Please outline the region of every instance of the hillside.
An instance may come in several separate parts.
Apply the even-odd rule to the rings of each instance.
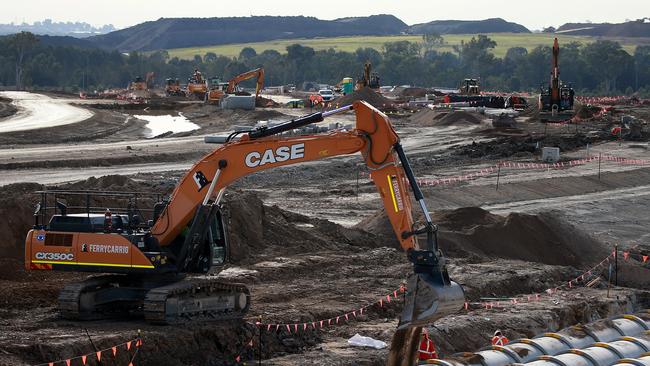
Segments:
[[[527,28],[516,23],[508,22],[500,18],[491,18],[491,19],[472,21],[450,20],[438,20],[427,23],[413,25],[409,27],[409,33],[414,34],[425,34],[429,33],[448,34],[467,34],[490,33],[532,33]]]
[[[384,43],[400,41],[421,42],[421,35],[399,35],[397,36],[358,36],[323,38],[307,39],[290,39],[259,42],[172,49],[168,49],[169,56],[184,59],[193,59],[195,55],[204,55],[209,52],[228,57],[237,57],[243,47],[250,47],[260,53],[266,50],[275,50],[281,53],[286,53],[286,47],[292,44],[300,44],[304,46],[311,47],[318,51],[332,49],[336,51],[354,52],[357,48],[372,48],[381,52]],[[530,51],[538,46],[552,46],[554,36],[559,38],[561,44],[573,42],[579,42],[585,44],[595,41],[595,37],[569,35],[545,33],[487,33],[489,37],[497,42],[497,47],[491,51],[496,57],[503,57],[509,48],[516,47],[524,47]],[[453,46],[458,45],[463,41],[468,42],[476,34],[452,34],[450,35],[443,35],[445,43],[434,48],[439,52],[454,52]],[[650,38],[627,38],[619,40],[623,47],[628,53],[633,53],[637,45],[644,44],[650,44]]]
[[[563,25],[557,29],[556,33],[560,33],[574,35],[599,36],[610,37],[650,37],[650,18],[644,18],[639,20],[616,24],[606,23],[568,23]]]
[[[41,45],[58,47],[59,46],[67,47],[90,48],[98,48],[95,44],[85,39],[69,36],[61,36],[39,35],[35,35]],[[11,37],[11,35],[0,35],[0,40],[6,38]]]
[[[122,51],[141,50],[151,50],[237,43],[258,42],[278,39],[328,37],[359,35],[386,35],[399,34],[407,29],[407,25],[393,15],[374,15],[367,17],[345,18],[328,21],[312,17],[296,16],[281,17],[277,16],[234,17],[218,18],[163,18],[106,34],[88,38],[100,47],[118,49]]]

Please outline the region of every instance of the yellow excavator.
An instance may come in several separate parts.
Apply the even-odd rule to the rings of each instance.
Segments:
[[[370,62],[366,62],[364,65],[364,72],[362,76],[357,81],[355,86],[355,90],[360,90],[364,88],[364,87],[368,87],[374,90],[378,91],[380,88],[380,79],[377,73],[372,72],[372,66]]]
[[[98,273],[102,275],[66,285],[59,295],[59,310],[66,318],[87,319],[125,314],[139,314],[152,323],[184,323],[195,320],[229,320],[243,318],[250,305],[250,294],[246,286],[211,277],[196,277],[191,274],[219,271],[228,260],[229,240],[221,201],[226,188],[236,180],[256,172],[335,156],[359,153],[367,165],[391,225],[408,261],[413,264],[413,272],[408,278],[405,306],[399,322],[399,330],[416,328],[461,310],[465,295],[458,284],[450,280],[437,238],[437,228],[432,221],[424,199],[399,138],[386,115],[365,102],[359,101],[350,106],[300,117],[276,126],[256,128],[231,134],[224,144],[200,159],[181,179],[170,197],[160,200],[153,207],[151,220],[146,221],[138,204],[144,199],[136,193],[124,210],[98,206],[109,197],[133,195],[127,192],[42,191],[35,213],[35,226],[27,233],[25,247],[25,269],[30,270],[47,270]],[[284,136],[284,132],[303,127],[351,110],[356,114],[356,125],[353,129],[303,136]],[[423,225],[416,225],[412,215],[412,204],[409,189],[423,216]],[[66,205],[62,200],[69,195],[76,199],[77,206]],[[93,195],[101,195],[100,200],[94,200]]]

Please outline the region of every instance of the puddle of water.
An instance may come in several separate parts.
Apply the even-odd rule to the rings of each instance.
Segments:
[[[146,126],[145,126],[149,131],[145,134],[147,138],[152,138],[168,132],[176,133],[196,130],[200,128],[200,126],[189,121],[186,117],[179,113],[178,116],[168,115],[160,115],[156,116],[146,115],[134,115],[134,117],[148,122]]]

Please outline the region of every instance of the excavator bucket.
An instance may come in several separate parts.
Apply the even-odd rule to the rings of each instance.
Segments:
[[[408,279],[404,309],[398,325],[398,329],[417,326],[426,326],[443,317],[456,313],[464,306],[465,298],[464,291],[460,285],[450,280],[445,270],[441,270],[436,267],[430,267],[424,270],[416,268],[416,273],[411,274]]]

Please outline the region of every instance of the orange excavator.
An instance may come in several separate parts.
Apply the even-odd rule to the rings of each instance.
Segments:
[[[65,286],[59,297],[59,309],[64,316],[72,318],[90,318],[116,315],[120,313],[143,313],[146,320],[156,323],[171,323],[202,319],[233,319],[243,317],[250,305],[249,291],[245,286],[210,277],[197,277],[190,274],[217,271],[227,261],[228,237],[221,200],[227,187],[238,179],[259,171],[341,155],[360,153],[378,190],[391,225],[414,270],[408,280],[406,301],[399,325],[400,329],[412,329],[458,311],[464,304],[463,289],[449,278],[444,259],[437,242],[437,228],[432,222],[422,194],[398,137],[387,116],[365,102],[359,101],[352,105],[330,111],[311,114],[276,126],[258,128],[231,134],[223,145],[203,157],[185,174],[169,198],[154,205],[152,220],[145,222],[139,218],[137,203],[142,197],[137,194],[123,213],[96,206],[89,192],[41,191],[42,198],[35,212],[35,227],[27,234],[25,248],[25,269],[30,270],[52,270],[109,273]],[[356,128],[306,136],[285,137],[281,133],[322,121],[329,116],[355,110]],[[409,187],[422,211],[424,224],[416,226],[412,217]],[[83,212],[73,213],[74,208],[61,201],[66,194],[76,194]],[[124,194],[120,192],[102,192],[102,196]]]
[[[560,49],[558,39],[555,37],[552,52],[552,68],[550,82],[547,89],[541,88],[538,105],[540,110],[540,120],[543,122],[555,122],[568,120],[572,118],[574,114],[573,108],[574,106],[574,90],[569,86],[565,84],[560,80],[559,61],[559,57]]]
[[[236,76],[228,81],[227,83],[214,82],[210,82],[210,88],[206,102],[211,103],[218,103],[227,94],[237,94],[237,86],[243,81],[256,78],[256,87],[255,98],[257,99],[264,85],[264,69],[261,67],[246,72]],[[216,77],[214,80],[218,80]]]

